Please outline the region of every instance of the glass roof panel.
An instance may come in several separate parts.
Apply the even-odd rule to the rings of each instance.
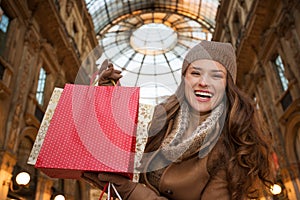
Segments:
[[[213,29],[215,25],[215,17],[217,9],[219,4],[219,0],[172,0],[168,1],[162,0],[147,1],[137,0],[85,0],[88,9],[92,17],[95,27],[96,34],[100,32],[107,24],[111,23],[122,16],[130,13],[133,14],[137,13],[140,11],[152,11],[157,9],[164,12],[155,15],[162,15],[154,17],[149,15],[147,19],[163,19],[163,13],[179,13],[183,15],[197,20],[205,25],[207,29]]]

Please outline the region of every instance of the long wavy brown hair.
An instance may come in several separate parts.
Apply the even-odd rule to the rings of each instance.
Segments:
[[[272,163],[271,159],[272,147],[272,140],[271,135],[268,131],[258,111],[250,98],[240,90],[234,83],[228,72],[227,75],[227,84],[226,88],[227,104],[227,114],[225,123],[222,134],[225,134],[225,144],[228,149],[230,159],[228,163],[227,171],[228,187],[231,195],[231,199],[236,200],[247,198],[257,198],[262,188],[270,188],[273,182]],[[184,81],[182,80],[175,94],[171,96],[164,102],[160,104],[156,107],[151,125],[149,128],[149,136],[145,152],[152,152],[158,149],[166,135],[168,125],[176,115],[181,103],[185,99],[184,94]]]
[[[227,132],[225,130],[227,147],[229,148],[231,157],[228,168],[229,180],[229,188],[231,191],[233,199],[238,199],[238,197],[245,195],[249,198],[255,198],[259,195],[258,191],[265,185],[268,190],[274,181],[273,164],[271,154],[273,152],[272,145],[273,144],[271,135],[261,115],[252,101],[246,94],[239,90],[230,77],[228,77],[226,92],[228,100],[229,107],[227,119]]]

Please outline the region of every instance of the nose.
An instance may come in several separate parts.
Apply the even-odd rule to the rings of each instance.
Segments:
[[[208,80],[206,75],[202,75],[199,79],[199,85],[202,87],[207,87],[208,83]]]

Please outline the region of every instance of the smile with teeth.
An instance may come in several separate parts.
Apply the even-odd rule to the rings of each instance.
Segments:
[[[203,91],[196,91],[194,92],[197,97],[208,98],[212,98],[213,94],[209,92]]]

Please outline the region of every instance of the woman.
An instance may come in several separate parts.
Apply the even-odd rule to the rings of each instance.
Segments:
[[[202,41],[188,52],[182,65],[182,81],[174,95],[170,96],[166,101],[156,107],[149,131],[149,136],[142,161],[140,183],[134,183],[126,178],[113,174],[101,173],[97,175],[92,173],[85,173],[84,178],[102,188],[104,183],[108,181],[114,183],[123,198],[132,200],[141,199],[147,200],[162,199],[186,199],[190,200],[203,199],[236,199],[257,198],[260,194],[262,188],[269,188],[272,183],[271,141],[268,133],[263,125],[253,104],[235,85],[236,75],[236,60],[234,50],[231,44],[211,41]],[[120,73],[110,67],[109,75],[102,76],[103,80],[112,78],[117,81],[113,76]]]

